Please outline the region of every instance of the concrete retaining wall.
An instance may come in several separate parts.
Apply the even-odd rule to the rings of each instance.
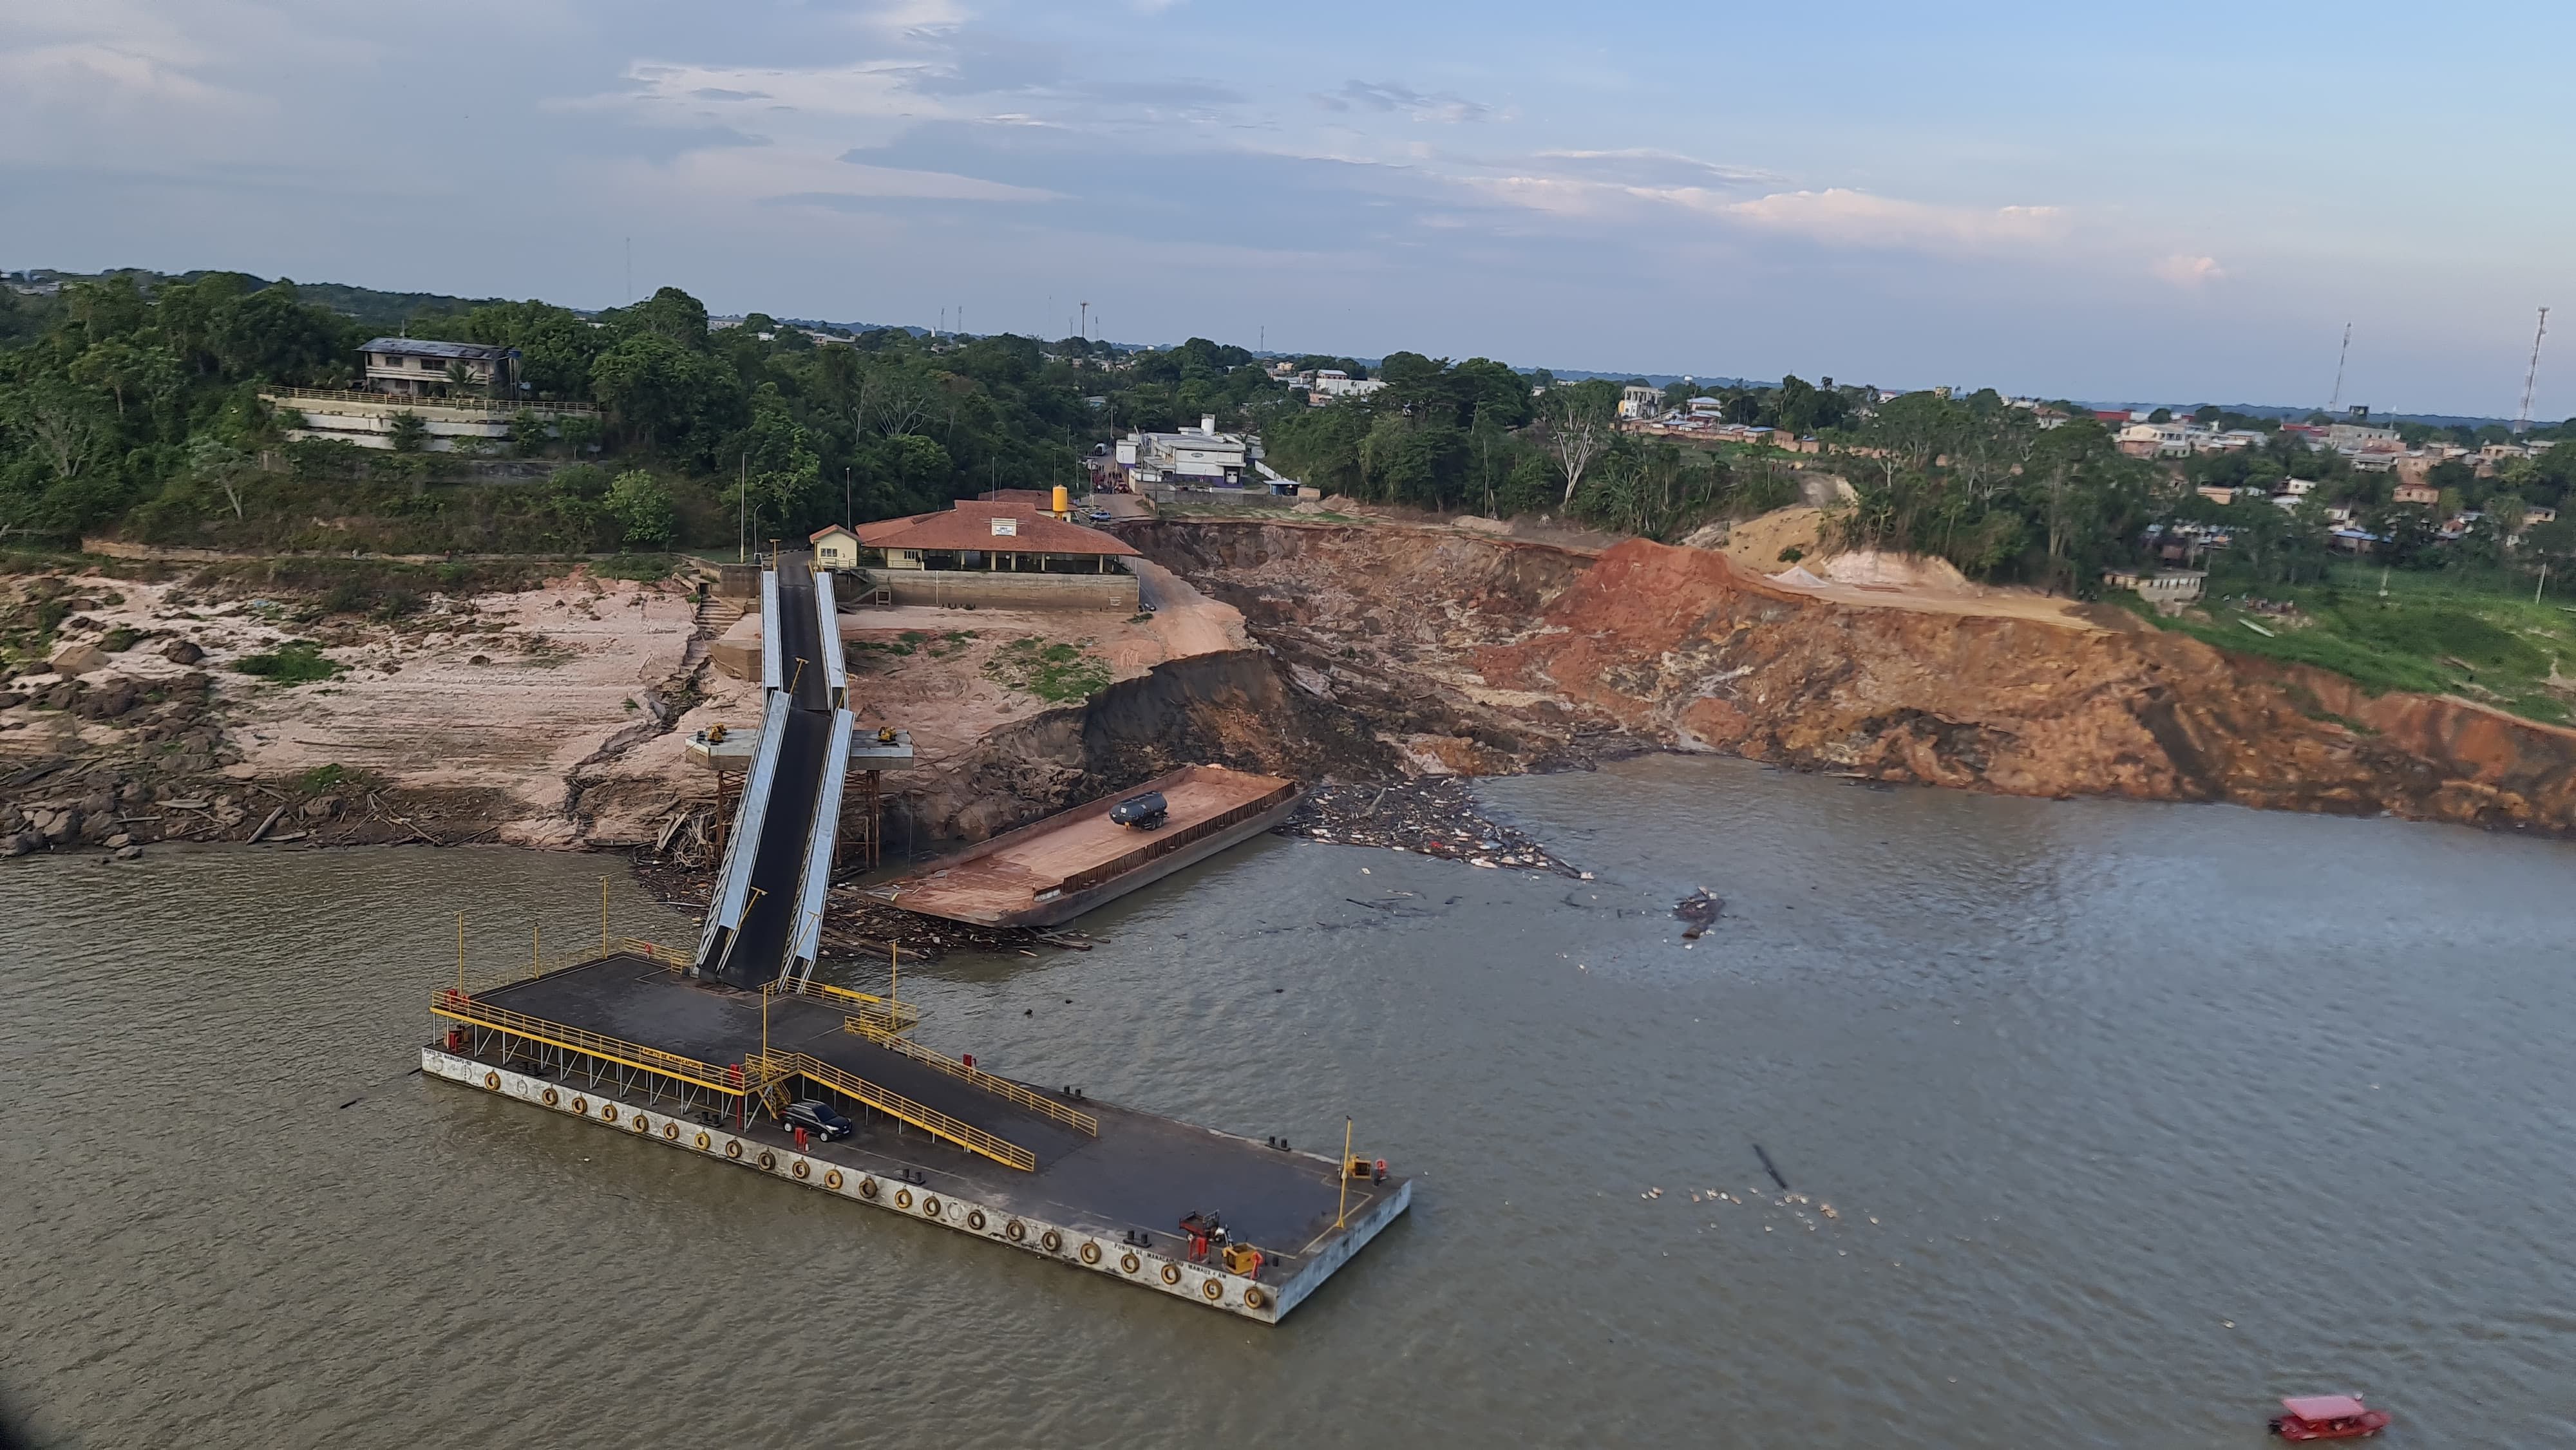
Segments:
[[[1411,1184],[1380,1202],[1292,1278],[1275,1286],[1123,1244],[1114,1236],[1054,1223],[801,1154],[575,1084],[555,1082],[497,1068],[432,1047],[422,1049],[423,1075],[497,1093],[616,1132],[1011,1247],[1261,1323],[1274,1324],[1408,1205]]]
[[[868,571],[870,582],[890,589],[893,603],[900,606],[966,607],[1041,610],[1097,610],[1136,614],[1141,604],[1140,581],[1125,571],[1100,575],[873,569]]]

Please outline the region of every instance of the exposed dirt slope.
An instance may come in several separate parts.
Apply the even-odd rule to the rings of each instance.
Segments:
[[[2451,699],[2365,695],[2340,678],[2234,657],[2181,635],[2087,629],[2081,622],[1952,614],[1839,602],[1775,585],[1717,553],[1631,541],[1592,559],[1508,543],[1277,525],[1159,524],[1129,534],[1153,555],[1239,608],[1307,690],[1368,708],[1418,766],[1433,731],[1463,742],[1443,763],[1466,770],[1543,763],[1552,752],[1621,737],[1896,780],[2040,795],[2099,794],[2353,813],[2386,812],[2466,823],[2576,830],[2576,735]]]

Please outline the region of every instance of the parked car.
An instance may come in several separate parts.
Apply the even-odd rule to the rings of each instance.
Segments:
[[[802,1127],[811,1135],[826,1141],[848,1138],[854,1131],[854,1123],[828,1104],[817,1100],[801,1100],[791,1104],[784,1114],[784,1122],[791,1127]]]
[[[1160,827],[1167,819],[1167,800],[1159,791],[1150,791],[1118,802],[1107,815],[1111,824],[1147,831]]]

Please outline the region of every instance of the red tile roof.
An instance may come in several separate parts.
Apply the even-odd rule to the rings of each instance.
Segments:
[[[861,524],[856,532],[861,543],[869,547],[914,550],[972,550],[1070,555],[1141,557],[1140,551],[1105,533],[1057,519],[1026,504],[1010,501],[965,500],[944,511]],[[998,517],[1016,520],[1016,535],[995,535],[991,522]]]

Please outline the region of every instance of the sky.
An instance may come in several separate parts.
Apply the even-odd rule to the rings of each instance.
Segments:
[[[2576,5],[2304,3],[1937,7],[1849,0],[1830,6],[1179,0],[445,0],[420,6],[289,0],[0,0],[0,267],[205,269],[603,308],[675,284],[719,311],[1067,335],[1086,301],[1098,335],[1123,342],[1218,341],[1368,358],[1398,349],[1565,369],[1973,387],[2090,401],[2326,403],[2345,324],[2354,330],[2341,401],[2394,411],[2510,416],[2518,405],[2538,306],[2566,306],[2559,361],[2544,358],[2534,417],[2576,414],[2576,108],[2564,103]]]

